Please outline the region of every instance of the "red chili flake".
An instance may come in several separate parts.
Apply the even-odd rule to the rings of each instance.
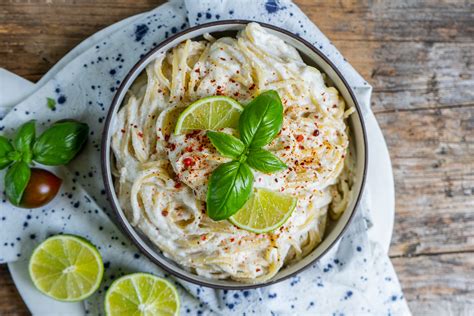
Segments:
[[[302,135],[297,135],[296,138],[297,141],[300,142],[304,140],[304,136]]]
[[[235,238],[230,238],[230,242],[234,242],[235,240]]]
[[[256,85],[254,84],[252,84],[249,88],[249,90],[253,90],[254,89]]]
[[[314,129],[313,136],[317,137],[319,134],[319,130],[316,129],[315,131]]]
[[[200,237],[202,241],[205,241],[207,239],[206,235],[203,235]]]
[[[185,148],[185,151],[188,152],[192,152],[193,150],[192,146],[189,146]]]
[[[235,83],[236,81],[235,80],[231,78],[231,79],[228,80],[232,83]]]
[[[188,158],[183,159],[183,164],[187,167],[192,166],[194,164],[194,160],[190,157],[186,157]]]
[[[261,270],[262,269],[258,268],[257,267],[256,272],[260,272]]]
[[[212,83],[215,83],[216,81],[217,80],[213,79],[209,81]]]
[[[334,108],[337,108],[337,105],[335,104],[334,103],[332,107]]]
[[[233,95],[236,97],[239,96],[239,92],[235,92]]]
[[[219,84],[217,87],[218,90],[222,89],[222,88]]]
[[[143,133],[142,132],[138,132],[138,136],[141,138],[143,138]]]
[[[306,149],[305,148],[305,147],[301,145],[298,147],[302,150]]]
[[[286,150],[288,150],[292,147],[288,146],[285,146],[284,149]]]
[[[168,135],[167,133],[164,138],[165,138],[165,141],[168,141],[170,137],[169,133]]]
[[[201,144],[198,149],[198,151],[202,152],[204,149],[204,148]]]
[[[133,125],[134,128],[138,128],[138,126],[137,125]]]
[[[183,185],[179,182],[178,182],[173,186],[177,189],[178,189]]]
[[[198,68],[194,71],[197,73],[200,73],[200,68]]]
[[[160,213],[165,217],[169,215],[167,214],[169,214],[167,210],[164,210]]]
[[[168,148],[172,151],[174,151],[176,149],[176,145],[174,144],[169,144]]]
[[[126,132],[125,129],[121,129],[121,132],[124,133]]]

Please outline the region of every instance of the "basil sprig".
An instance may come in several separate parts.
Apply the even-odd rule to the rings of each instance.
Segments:
[[[230,217],[243,207],[252,193],[254,177],[250,167],[265,173],[270,173],[283,170],[288,168],[281,160],[262,147],[270,143],[280,131],[283,123],[283,106],[277,92],[272,89],[259,95],[246,106],[239,119],[239,125],[240,139],[231,135],[222,132],[208,131],[207,136],[219,153],[226,157],[232,158],[232,161],[221,165],[212,172],[209,181],[206,201],[208,216],[214,220],[222,220]]]
[[[73,159],[82,148],[87,140],[89,129],[87,124],[72,120],[58,121],[45,131],[36,139],[35,121],[31,120],[23,124],[18,130],[14,138],[12,144],[6,137],[0,136],[0,170],[9,167],[5,175],[4,184],[6,195],[10,202],[15,205],[19,205],[24,192],[27,186],[31,176],[30,164],[34,161],[46,165],[62,165],[67,163]]]

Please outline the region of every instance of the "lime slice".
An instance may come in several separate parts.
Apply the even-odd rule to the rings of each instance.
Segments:
[[[71,235],[57,235],[47,239],[38,246],[34,251],[29,262],[29,272],[32,280],[37,289],[44,294],[54,299],[62,301],[80,301],[92,295],[97,289],[101,282],[104,268],[101,256],[96,247],[83,238]]]
[[[231,98],[223,96],[211,96],[199,100],[193,103],[182,112],[176,124],[175,130],[175,134],[181,134],[193,130],[217,130],[223,128],[237,128],[240,115],[244,108],[235,100]]]
[[[136,316],[143,315],[155,316],[179,315],[179,296],[174,286],[169,282],[163,279],[150,274],[142,273],[134,273],[120,278],[112,283],[106,294],[105,301],[105,307],[106,315],[113,316],[118,315],[122,316],[132,315]]]
[[[233,224],[243,229],[256,233],[264,233],[272,231],[283,225],[291,215],[297,203],[297,199],[290,196],[277,192],[264,189],[257,189],[251,197],[241,209],[229,219]]]

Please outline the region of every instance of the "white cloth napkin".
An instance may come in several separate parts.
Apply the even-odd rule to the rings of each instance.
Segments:
[[[104,259],[105,277],[100,290],[85,302],[87,312],[94,315],[102,314],[104,292],[113,280],[126,273],[146,271],[175,280],[182,302],[181,314],[270,315],[340,315],[373,314],[405,315],[410,314],[395,273],[388,257],[378,244],[369,242],[367,232],[370,222],[370,208],[365,197],[356,217],[339,244],[314,265],[291,279],[261,289],[240,291],[213,290],[174,279],[165,273],[143,256],[120,231],[110,219],[111,215],[100,173],[100,143],[104,120],[115,90],[129,70],[141,56],[169,36],[191,25],[226,19],[250,19],[273,24],[295,33],[317,46],[337,65],[353,88],[365,113],[369,113],[371,88],[345,60],[313,23],[289,0],[243,1],[210,0],[200,1],[176,0],[128,20],[120,30],[96,38],[95,44],[88,46],[83,45],[74,58],[60,69],[56,67],[39,89],[11,110],[0,122],[0,132],[11,137],[20,123],[36,118],[38,132],[54,121],[65,118],[74,118],[88,123],[91,129],[89,142],[85,151],[68,166],[54,169],[64,180],[59,196],[50,204],[43,208],[28,210],[12,207],[3,196],[0,205],[0,263],[29,259],[33,247],[50,235],[60,233],[78,234],[92,241],[99,249]],[[57,105],[54,110],[47,107],[47,97],[56,99]]]

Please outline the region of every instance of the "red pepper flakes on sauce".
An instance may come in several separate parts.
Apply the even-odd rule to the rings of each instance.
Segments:
[[[183,163],[186,167],[190,167],[190,166],[194,165],[194,160],[190,157],[185,158],[183,159]]]
[[[143,138],[143,133],[142,132],[138,132],[138,136],[141,138]]]
[[[314,130],[313,135],[313,136],[317,137],[319,135],[319,131],[318,129]]]
[[[177,189],[181,188],[182,184],[179,182],[178,182],[173,186]]]
[[[167,214],[169,214],[167,210],[164,210],[160,213],[165,217],[169,215]]]
[[[300,142],[304,140],[304,136],[302,135],[297,135],[296,138],[297,141]]]
[[[202,241],[205,241],[207,239],[206,235],[203,235],[200,237]]]

